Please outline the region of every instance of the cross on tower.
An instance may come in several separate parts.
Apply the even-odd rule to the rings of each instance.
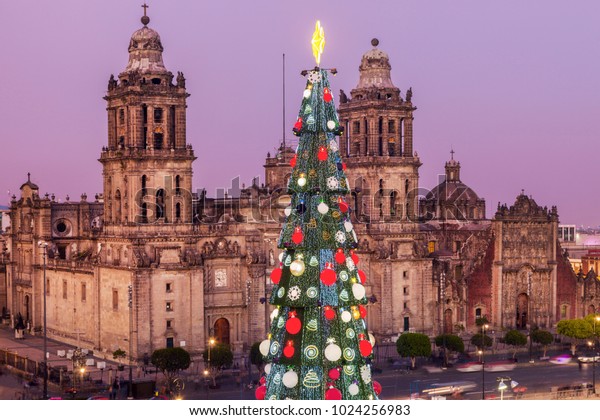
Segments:
[[[452,147],[450,154],[451,152],[451,160],[454,160],[454,153],[455,153]]]
[[[147,8],[149,8],[149,7],[145,2],[141,7],[145,8],[144,9],[144,16],[148,16],[146,14]]]

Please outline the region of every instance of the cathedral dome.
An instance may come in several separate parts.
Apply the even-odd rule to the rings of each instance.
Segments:
[[[356,89],[377,88],[395,88],[390,76],[391,67],[388,54],[377,48],[380,42],[376,39],[372,39],[371,43],[374,48],[367,52],[363,55],[359,68],[360,74],[360,78]]]
[[[124,72],[138,71],[142,73],[166,73],[167,71],[164,65],[162,57],[163,48],[159,34],[153,29],[144,26],[132,34],[128,49],[129,53],[129,62]]]

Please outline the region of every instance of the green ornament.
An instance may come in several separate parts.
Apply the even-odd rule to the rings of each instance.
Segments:
[[[311,319],[308,323],[307,325],[307,329],[310,331],[317,331],[318,326],[317,321],[316,319]]]
[[[342,301],[347,302],[349,298],[349,295],[347,290],[342,290],[342,291],[339,296]]]
[[[315,255],[310,258],[309,264],[310,266],[315,267],[319,265],[319,262]]]

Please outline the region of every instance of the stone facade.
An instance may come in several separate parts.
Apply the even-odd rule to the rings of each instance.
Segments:
[[[251,344],[264,338],[272,308],[266,302],[271,286],[269,275],[278,262],[276,243],[289,197],[286,193],[293,147],[282,145],[276,156],[265,159],[265,183],[243,187],[239,197],[208,198],[205,192],[192,193],[192,162],[197,158],[186,138],[186,86],[182,72],[175,77],[163,65],[160,36],[146,25],[131,36],[128,67],[116,78],[110,77],[107,94],[108,138],[99,160],[103,168],[104,190],[90,202],[84,194],[78,202],[39,195],[39,187],[28,180],[10,203],[11,226],[6,236],[7,247],[0,264],[1,299],[13,316],[21,312],[35,334],[41,330],[44,276],[46,280],[48,331],[50,337],[108,354],[120,347],[137,359],[165,346],[184,346],[196,357],[205,349],[209,335],[231,345],[237,356],[245,354]],[[368,326],[380,341],[390,341],[404,331],[418,331],[433,335],[445,331],[474,331],[477,317],[486,316],[495,328],[524,328],[532,322],[550,329],[560,319],[585,314],[592,303],[587,296],[596,293],[597,282],[575,277],[557,242],[558,211],[541,207],[522,193],[513,206],[499,206],[493,220],[485,220],[485,201],[460,180],[460,165],[453,157],[446,165],[446,179],[419,202],[419,158],[413,146],[413,97],[411,88],[404,95],[392,84],[389,58],[373,40],[373,48],[362,57],[358,84],[349,97],[340,93],[339,116],[346,129],[339,144],[352,188],[353,223],[359,240],[360,267],[367,273]]]

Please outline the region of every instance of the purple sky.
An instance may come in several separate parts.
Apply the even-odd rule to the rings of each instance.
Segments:
[[[599,226],[600,195],[598,191],[600,112],[600,2],[596,0],[563,1],[399,0],[330,0],[293,2],[278,0],[233,0],[216,2],[149,0],[150,26],[160,33],[165,50],[164,63],[171,72],[184,71],[190,96],[188,104],[188,138],[198,158],[194,165],[194,188],[206,187],[212,197],[216,188],[227,188],[237,175],[248,185],[254,176],[262,175],[265,153],[274,151],[282,137],[282,54],[286,53],[286,135],[289,139],[305,83],[299,71],[314,66],[310,40],[317,18],[325,28],[326,44],[321,66],[338,68],[339,74],[331,80],[334,93],[343,88],[347,93],[357,85],[359,60],[375,36],[391,58],[393,82],[404,92],[412,85],[416,107],[414,145],[421,158],[420,187],[433,188],[453,147],[462,166],[462,179],[487,201],[487,216],[492,217],[498,202],[512,204],[522,188],[541,205],[557,205],[562,223]],[[42,191],[78,199],[84,191],[91,197],[102,190],[101,165],[96,161],[106,140],[105,93],[109,76],[125,70],[130,35],[141,26],[142,0],[65,0],[43,1],[3,1],[0,7],[0,37],[3,46],[0,85],[0,119],[3,128],[0,156],[0,203],[5,205],[30,173]]]

